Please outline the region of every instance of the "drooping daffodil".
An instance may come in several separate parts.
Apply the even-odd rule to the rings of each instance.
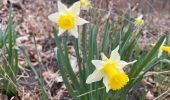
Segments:
[[[87,10],[92,7],[91,5],[91,1],[87,0],[80,0],[80,5],[83,10]]]
[[[135,24],[138,25],[143,26],[144,24],[143,15],[140,15],[140,16],[134,19]]]
[[[67,8],[67,6],[63,4],[59,1],[58,2],[58,12],[52,14],[48,16],[49,20],[50,20],[58,24],[59,28],[59,34],[57,35],[60,35],[64,33],[66,31],[70,31],[68,32],[76,38],[78,38],[78,30],[77,26],[80,25],[82,25],[89,22],[85,20],[84,19],[79,17],[80,11],[80,1],[76,2],[69,8]]]
[[[124,61],[120,59],[120,56],[118,52],[119,47],[120,46],[116,47],[116,49],[112,51],[109,60],[102,52],[101,54],[102,60],[92,60],[92,63],[96,68],[93,73],[88,76],[86,82],[88,84],[99,81],[103,78],[103,82],[106,87],[106,91],[107,93],[110,89],[114,90],[118,90],[125,86],[128,82],[129,80],[128,76],[123,70],[124,67],[130,64],[132,64],[136,62],[136,60],[132,62],[128,62],[130,63]]]

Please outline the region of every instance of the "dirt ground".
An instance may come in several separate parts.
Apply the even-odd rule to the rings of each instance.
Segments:
[[[38,73],[42,73],[44,79],[46,84],[46,88],[49,96],[49,99],[54,100],[67,100],[71,98],[68,95],[65,87],[63,84],[61,76],[59,75],[58,68],[59,67],[55,58],[54,57],[55,44],[51,34],[52,30],[52,25],[55,24],[48,20],[48,15],[52,13],[57,11],[57,0],[0,0],[0,17],[1,21],[5,22],[5,24],[0,26],[0,27],[4,27],[7,22],[7,18],[9,11],[10,5],[12,5],[12,9],[14,12],[15,17],[15,21],[17,25],[16,31],[18,32],[17,44],[22,47],[29,51],[30,56],[32,61],[33,62]],[[141,44],[144,46],[148,45],[148,42],[151,43],[155,41],[165,32],[170,30],[170,0],[105,0],[107,1],[101,0],[92,0],[93,7],[91,13],[82,14],[85,18],[87,15],[92,22],[95,14],[99,14],[98,19],[102,19],[100,23],[101,28],[105,22],[107,18],[109,18],[113,15],[123,17],[123,14],[129,11],[132,13],[132,17],[134,18],[141,14],[145,15],[144,16],[145,24],[145,29],[143,34],[140,40]],[[39,85],[33,73],[26,63],[22,55],[20,55],[19,59],[19,63],[22,70],[17,80],[18,94],[22,99],[27,100],[35,100],[35,99],[39,100]],[[71,64],[75,64],[75,60],[76,62],[74,51],[70,45]],[[40,53],[40,57],[36,56],[35,45],[34,45],[36,41],[38,49]],[[74,71],[77,72],[77,68],[74,68]],[[96,13],[91,14],[93,10]],[[4,94],[4,98],[7,98]]]

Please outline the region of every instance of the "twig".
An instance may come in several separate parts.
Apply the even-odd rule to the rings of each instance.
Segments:
[[[163,96],[164,95],[170,92],[170,89],[169,89],[154,99],[152,100],[157,100]]]
[[[159,72],[149,72],[145,75],[143,76],[145,77],[152,76],[152,75],[165,74],[170,74],[170,71],[163,71]]]

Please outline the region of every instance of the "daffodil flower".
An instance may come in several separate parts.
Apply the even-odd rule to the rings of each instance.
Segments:
[[[92,7],[91,5],[91,1],[87,0],[80,0],[80,5],[82,9],[87,10]]]
[[[49,19],[54,22],[58,24],[59,28],[59,34],[57,35],[60,35],[64,33],[64,32],[68,30],[72,36],[73,35],[76,38],[78,38],[78,30],[77,26],[80,25],[82,25],[89,22],[79,17],[80,11],[80,3],[79,1],[74,3],[70,8],[66,8],[68,7],[66,6],[59,1],[58,2],[58,12],[52,14],[48,16]]]
[[[165,38],[162,44],[159,49],[158,56],[159,59],[161,55],[162,55],[163,51],[168,52],[170,55],[170,46],[164,46],[166,41],[168,40],[166,39]],[[155,45],[154,43],[153,45]]]
[[[160,50],[168,52],[170,55],[170,46],[162,46],[161,45]]]
[[[128,63],[122,60],[120,60],[120,56],[118,52],[119,47],[119,45],[116,49],[111,52],[111,55],[109,59],[102,53],[101,55],[102,59],[103,60],[92,60],[92,63],[96,68],[93,73],[88,76],[86,82],[88,84],[98,81],[100,81],[103,77],[103,82],[106,87],[106,91],[107,93],[110,89],[114,90],[118,90],[125,86],[129,80],[128,76],[123,70],[123,68],[129,64],[132,64],[137,61],[136,60],[132,62],[130,62]]]
[[[135,24],[138,25],[143,26],[144,22],[143,17],[143,15],[140,15],[140,16],[134,19]]]

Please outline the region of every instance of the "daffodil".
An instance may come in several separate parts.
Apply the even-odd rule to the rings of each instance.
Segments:
[[[170,46],[162,46],[161,45],[160,50],[168,52],[170,55]]]
[[[92,7],[91,5],[91,1],[87,0],[80,0],[80,5],[82,9],[87,10]]]
[[[164,40],[159,49],[158,56],[159,59],[161,55],[162,55],[163,51],[168,52],[170,55],[170,46],[165,46],[165,44],[167,40],[168,39],[164,39]],[[154,43],[153,45],[155,45]]]
[[[78,38],[78,30],[77,26],[80,25],[82,25],[89,22],[85,20],[84,19],[79,17],[80,11],[80,3],[79,1],[74,3],[70,8],[66,8],[68,7],[66,6],[59,1],[58,2],[58,12],[52,14],[48,16],[49,19],[54,22],[58,24],[59,28],[59,34],[57,35],[60,35],[64,33],[64,32],[68,30],[72,36],[73,35],[76,38]]]
[[[143,17],[143,15],[140,15],[140,16],[134,19],[135,24],[138,25],[143,26],[144,22]]]
[[[107,93],[110,89],[114,90],[118,90],[125,86],[128,82],[129,80],[128,76],[123,70],[123,68],[129,64],[131,64],[137,61],[129,62],[129,63],[124,61],[120,59],[120,56],[118,52],[119,47],[119,45],[116,49],[111,52],[111,55],[109,59],[102,53],[101,55],[102,59],[103,60],[92,60],[92,63],[96,68],[93,73],[88,76],[86,82],[88,84],[98,81],[100,81],[103,77],[103,82],[106,87],[106,91]]]

